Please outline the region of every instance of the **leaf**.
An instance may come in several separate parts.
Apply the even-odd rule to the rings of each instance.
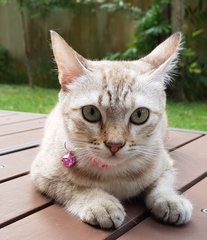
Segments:
[[[195,56],[196,54],[197,53],[190,48],[186,48],[182,50],[184,51],[182,52],[184,56],[189,57]]]
[[[8,0],[0,0],[0,4],[5,5],[8,3]]]
[[[192,32],[192,37],[195,37],[201,35],[204,31],[204,29],[199,29],[199,30]]]

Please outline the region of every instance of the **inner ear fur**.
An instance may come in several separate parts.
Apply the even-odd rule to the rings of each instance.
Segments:
[[[57,66],[58,68],[58,75],[59,81],[64,91],[66,89],[66,85],[70,83],[83,74],[84,74],[86,63],[87,60],[85,59],[69,46],[66,42],[59,34],[54,31],[50,31],[51,35],[51,40],[52,48]]]
[[[160,66],[174,55],[176,57],[178,54],[182,44],[182,33],[180,32],[176,32],[159,45],[149,54],[140,60],[147,62],[155,68],[159,68],[159,66]]]

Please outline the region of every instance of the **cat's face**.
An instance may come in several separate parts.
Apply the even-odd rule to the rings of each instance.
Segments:
[[[165,95],[161,84],[155,83],[147,83],[147,79],[142,79],[142,76],[133,68],[129,69],[128,64],[122,63],[105,62],[104,67],[101,62],[94,64],[93,68],[89,74],[70,84],[69,89],[69,93],[64,97],[63,106],[69,137],[75,148],[89,158],[95,158],[108,163],[116,164],[120,161],[128,160],[150,152],[156,151],[156,143],[152,140],[156,140],[160,130],[159,125],[165,111]],[[163,129],[165,132],[165,124],[163,124]]]
[[[92,159],[96,159],[105,164],[116,165],[125,161],[129,161],[139,157],[149,159],[156,155],[160,149],[166,129],[164,81],[169,78],[169,72],[173,67],[172,62],[174,62],[177,55],[177,49],[180,43],[180,36],[172,37],[171,41],[167,40],[171,45],[171,53],[166,51],[160,59],[155,50],[151,53],[152,57],[148,56],[138,61],[127,62],[95,61],[85,60],[72,50],[57,34],[52,32],[52,40],[54,53],[59,71],[59,79],[62,86],[62,90],[60,94],[60,105],[62,108],[67,134],[72,148],[86,163]],[[165,40],[162,47],[166,45]]]

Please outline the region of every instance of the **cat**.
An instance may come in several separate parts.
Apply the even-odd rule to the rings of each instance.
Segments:
[[[51,30],[51,40],[53,52],[58,69],[58,76],[61,87],[58,103],[50,114],[46,122],[44,137],[39,152],[32,164],[31,171],[31,178],[38,190],[46,194],[64,206],[66,210],[88,224],[97,225],[102,228],[117,228],[123,223],[126,213],[120,201],[144,193],[146,206],[156,218],[166,223],[177,225],[185,224],[190,221],[192,213],[192,205],[189,200],[179,194],[174,188],[175,171],[173,167],[173,161],[165,148],[165,139],[167,130],[166,101],[165,86],[171,81],[171,77],[176,65],[182,45],[182,34],[178,32],[172,35],[146,56],[136,61],[110,61],[106,60],[96,61],[87,60],[72,49],[59,34]]]

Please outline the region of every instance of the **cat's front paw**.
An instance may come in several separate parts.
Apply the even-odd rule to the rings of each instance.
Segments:
[[[123,207],[119,201],[114,197],[109,198],[111,199],[97,199],[97,201],[93,201],[85,206],[80,213],[80,216],[81,220],[92,225],[97,225],[101,227],[106,229],[109,228],[113,228],[113,227],[117,228],[123,223],[125,216],[126,215]]]
[[[178,195],[174,195],[174,196],[165,197],[161,196],[159,197],[150,204],[152,206],[148,206],[154,216],[164,222],[172,224],[179,225],[185,224],[190,221],[192,213],[192,205],[189,200],[188,200],[182,196]]]

